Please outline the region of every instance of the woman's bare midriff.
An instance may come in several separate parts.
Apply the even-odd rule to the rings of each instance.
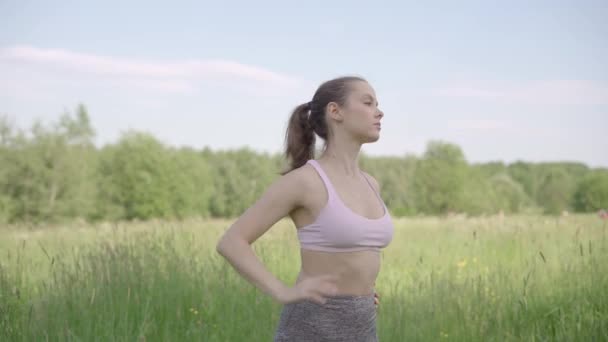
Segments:
[[[374,293],[374,286],[376,278],[380,270],[380,261],[381,256],[379,251],[371,250],[348,252],[329,252],[301,249],[302,266],[296,282],[297,283],[306,278],[311,276],[330,275],[337,275],[338,279],[335,284],[337,288],[338,295],[368,295]]]

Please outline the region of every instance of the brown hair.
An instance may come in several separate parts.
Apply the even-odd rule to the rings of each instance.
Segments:
[[[310,159],[314,159],[315,149],[315,133],[324,140],[324,149],[326,149],[329,141],[329,128],[325,119],[325,109],[330,102],[334,102],[340,105],[344,105],[351,89],[347,86],[352,82],[359,81],[368,82],[364,79],[357,76],[346,76],[333,79],[325,82],[319,86],[310,102],[304,103],[297,106],[293,111],[290,117],[287,130],[285,136],[285,156],[290,162],[289,168],[281,173],[281,176],[303,165]]]

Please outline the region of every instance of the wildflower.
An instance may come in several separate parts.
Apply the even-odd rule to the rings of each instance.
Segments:
[[[457,263],[457,265],[460,269],[461,268],[465,267],[467,263],[466,258],[461,261]]]

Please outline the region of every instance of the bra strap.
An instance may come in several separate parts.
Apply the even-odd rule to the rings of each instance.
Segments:
[[[379,199],[383,206],[385,205],[385,204],[382,198],[379,193],[374,187],[371,183],[366,175],[361,170],[361,173],[366,180],[369,185],[372,189],[372,190],[376,195],[378,199]]]
[[[314,167],[321,178],[327,190],[329,196],[328,201],[332,200],[332,199],[335,195],[334,189],[332,184],[327,175],[324,171],[316,159],[311,159],[306,162],[310,164]]]

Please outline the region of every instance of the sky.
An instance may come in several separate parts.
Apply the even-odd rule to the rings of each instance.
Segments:
[[[2,0],[0,4],[0,115],[8,116],[16,126],[26,129],[36,120],[52,124],[65,112],[73,113],[79,103],[85,104],[96,132],[95,142],[99,146],[117,141],[128,129],[149,132],[168,145],[201,148],[207,146],[215,150],[245,147],[271,153],[282,151],[287,121],[294,106],[310,100],[318,86],[325,80],[344,75],[356,75],[365,77],[375,90],[384,115],[380,139],[361,148],[367,155],[422,155],[429,141],[439,140],[460,145],[468,162],[514,161],[545,162],[568,161],[582,162],[591,167],[608,167],[608,1],[518,1],[500,2],[478,1],[382,1],[170,1],[105,1],[101,2]]]

